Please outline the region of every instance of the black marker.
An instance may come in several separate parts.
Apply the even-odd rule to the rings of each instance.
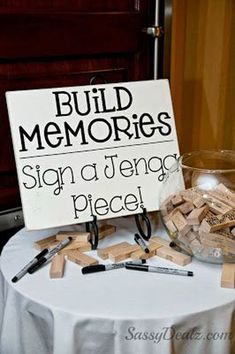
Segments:
[[[135,242],[142,248],[145,253],[149,253],[149,250],[146,244],[142,238],[141,236],[136,233],[134,237]]]
[[[13,282],[17,282],[20,279],[27,273],[29,269],[37,263],[40,258],[44,256],[48,253],[48,248],[44,249],[37,255],[27,264],[21,269],[19,273],[15,274],[17,275],[13,277],[11,281]]]
[[[45,263],[50,259],[58,252],[68,244],[72,239],[72,237],[68,237],[62,241],[55,247],[51,250],[43,257],[40,258],[37,263],[28,269],[28,273],[32,274],[33,273],[37,270]]]
[[[117,269],[124,268],[127,264],[138,265],[146,263],[146,260],[135,260],[137,261],[133,261],[120,263],[107,264],[107,265],[102,264],[87,266],[83,267],[81,271],[82,271],[83,274],[93,273],[96,272],[112,270]]]
[[[159,267],[144,265],[137,265],[131,264],[127,264],[125,265],[126,269],[136,270],[148,272],[153,272],[167,274],[176,275],[189,276],[193,276],[193,272],[179,269],[167,268],[163,267]]]

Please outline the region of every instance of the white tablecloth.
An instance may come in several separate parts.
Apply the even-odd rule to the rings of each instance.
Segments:
[[[79,266],[67,260],[64,279],[49,279],[49,264],[32,275],[28,274],[15,284],[10,279],[39,252],[33,248],[33,241],[54,234],[57,229],[30,232],[22,228],[8,243],[4,248],[1,256],[0,277],[1,288],[0,301],[0,354],[99,354],[152,354],[222,354],[235,353],[234,339],[229,339],[235,332],[235,289],[221,289],[220,284],[221,265],[201,263],[195,260],[183,269],[194,270],[194,277],[177,276],[142,272],[123,269],[83,275]],[[136,230],[133,220],[128,217],[110,221],[117,226],[117,233],[100,241],[100,248],[124,240],[133,240],[133,235]],[[155,257],[147,262],[152,265],[181,268],[168,261]],[[96,257],[96,251],[92,251],[87,253]],[[79,228],[75,226],[66,229],[73,230]]]

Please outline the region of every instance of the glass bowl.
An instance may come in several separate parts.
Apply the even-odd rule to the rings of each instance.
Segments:
[[[170,237],[175,245],[202,261],[217,263],[230,262],[235,262],[235,151],[229,150],[213,151],[204,150],[183,154],[169,170],[164,180],[160,195],[160,214],[164,225]]]

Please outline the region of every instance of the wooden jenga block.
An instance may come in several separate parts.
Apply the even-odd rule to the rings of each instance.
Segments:
[[[206,215],[209,209],[208,205],[206,205],[200,208],[197,208],[193,209],[187,217],[187,223],[190,225],[199,225],[203,219]]]
[[[102,239],[116,232],[116,226],[112,225],[102,225],[99,229],[99,239]]]
[[[222,214],[222,215],[232,210],[232,207],[229,206],[218,199],[208,194],[210,193],[208,192],[206,200],[207,205],[208,205],[210,210],[215,214]]]
[[[231,263],[224,263],[222,267],[221,280],[221,287],[228,288],[235,288],[235,264]]]
[[[47,248],[51,249],[57,246],[60,242],[61,241],[55,240],[47,244]]]
[[[178,242],[171,242],[170,247],[176,251],[177,251],[184,254],[188,255],[193,256],[193,252],[192,251],[188,244],[184,244],[178,240],[176,241]]]
[[[177,206],[185,202],[184,201],[184,200],[180,194],[177,194],[173,196],[171,200],[172,204],[175,206]]]
[[[78,250],[71,250],[67,255],[67,259],[81,266],[88,266],[98,264],[98,260],[83,253]]]
[[[115,249],[121,250],[125,247],[127,247],[131,245],[130,243],[123,241],[125,242],[121,242],[117,244],[115,244],[113,245],[102,249],[98,249],[97,251],[97,255],[101,258],[104,259],[108,259],[109,255],[109,251],[110,252],[113,250],[117,250]]]
[[[211,248],[220,248],[224,249],[225,245],[224,245],[222,240],[213,240],[205,238],[201,238],[200,241],[201,245],[208,248],[208,247]]]
[[[76,239],[74,240],[72,240],[69,244],[59,251],[59,254],[63,254],[65,255],[72,250],[76,250],[77,249],[81,251],[82,252],[86,252],[91,250],[91,246],[90,242],[77,242]]]
[[[196,252],[197,253],[201,253],[203,249],[203,247],[197,238],[195,238],[192,242],[191,240],[190,247],[195,255]]]
[[[165,222],[165,224],[168,229],[171,233],[175,233],[177,230],[177,229],[172,221],[172,220],[169,219],[169,220]]]
[[[190,243],[197,237],[198,233],[197,233],[193,231],[189,231],[186,235],[185,237],[187,237],[187,238]],[[180,235],[179,236],[180,238]]]
[[[81,243],[79,244],[77,249],[81,252],[87,252],[93,249],[92,248],[92,247],[90,242],[86,242],[88,243]]]
[[[206,233],[201,231],[199,234],[201,244],[208,247],[221,248],[225,251],[230,253],[235,254],[235,240],[229,237],[230,236],[226,233]]]
[[[181,235],[185,235],[190,229],[190,224],[189,226],[186,219],[179,210],[176,213],[172,215],[171,219],[174,224]]]
[[[184,214],[188,214],[190,212],[194,209],[194,206],[192,202],[188,201],[187,201],[182,204],[178,206],[178,210],[182,213]]]
[[[47,237],[39,240],[35,242],[34,243],[34,247],[39,250],[43,250],[44,248],[48,248],[46,247],[51,243],[56,240],[56,236],[54,234],[53,236]]]
[[[170,213],[173,209],[174,208],[172,203],[172,199],[174,196],[175,195],[170,195],[166,200],[162,203],[161,208],[161,212],[163,216],[165,216]]]
[[[174,250],[169,247],[162,247],[158,249],[157,248],[156,255],[158,256],[165,259],[170,261],[181,266],[184,266],[190,263],[191,261],[191,256],[186,255],[181,253]]]
[[[226,186],[221,183],[222,184],[217,185],[215,189],[214,188],[215,196],[219,199],[221,199],[221,201],[227,204],[233,208],[235,209],[235,192],[230,190]]]
[[[172,221],[172,216],[179,211],[178,208],[179,207],[175,207],[171,212],[163,217],[165,223],[169,221]]]
[[[192,189],[187,189],[183,191],[180,193],[183,198],[185,201],[189,201],[191,202],[198,208],[202,207],[205,203],[205,201],[203,197],[199,191],[198,192],[196,188],[190,188]]]
[[[158,236],[154,236],[150,238],[150,242],[152,243],[153,242],[157,243],[158,245],[165,246],[169,246],[170,240],[167,240],[162,238]]]
[[[158,248],[162,247],[162,245],[155,243],[157,242],[151,242],[151,240],[148,246],[149,252],[149,253],[144,252],[141,248],[141,250],[134,251],[136,252],[131,253],[130,258],[133,259],[148,259],[156,255],[156,252]]]
[[[225,228],[233,226],[235,226],[235,209],[232,210],[232,211],[225,213],[227,214],[215,215],[214,216],[210,215],[208,217],[208,213],[201,223],[199,231],[212,232]]]
[[[77,241],[78,242],[88,242],[90,239],[90,233],[88,232],[69,231],[68,231],[61,231],[57,233],[56,238],[57,240],[61,241],[69,237],[72,237],[72,239]]]
[[[125,247],[120,250],[118,249],[111,250],[108,255],[109,259],[113,262],[119,262],[126,259],[130,257],[131,253],[135,252],[136,251],[141,250],[140,246],[136,245],[131,245],[126,247]]]
[[[136,251],[132,253],[131,252],[130,258],[134,260],[140,259],[144,259],[146,260],[156,255],[155,251],[152,251],[148,253],[146,253],[142,250],[137,250],[139,251]]]
[[[50,278],[62,278],[64,274],[65,260],[65,259],[64,255],[60,255],[58,254],[54,256],[51,263],[50,272],[49,271]]]
[[[200,225],[201,224],[197,225],[192,225],[192,231],[197,232],[199,231]]]
[[[177,239],[178,239],[180,243],[184,244],[185,246],[189,246],[190,242],[188,238],[187,237],[188,233],[185,237],[185,235],[179,235]]]
[[[218,184],[215,188],[215,190],[217,190],[223,193],[229,195],[235,202],[235,191],[233,191],[225,186],[223,183]]]
[[[187,236],[188,236],[189,233],[192,233],[190,232],[188,233],[187,234],[187,235],[178,235],[178,240],[186,246],[189,247],[190,243],[191,242]],[[191,237],[190,238],[191,240]]]

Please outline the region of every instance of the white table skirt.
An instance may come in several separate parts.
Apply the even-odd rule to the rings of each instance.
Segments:
[[[174,354],[228,354],[235,353],[235,340],[228,337],[235,336],[235,289],[221,289],[220,284],[221,265],[201,263],[195,260],[183,269],[194,270],[194,277],[189,277],[140,272],[123,269],[83,275],[79,266],[67,260],[64,279],[50,279],[48,264],[32,275],[28,274],[15,284],[10,279],[39,252],[33,248],[34,241],[55,233],[58,229],[43,230],[31,232],[23,228],[5,246],[1,255],[0,272],[1,293],[0,298],[0,354],[7,354],[122,354]],[[99,246],[103,247],[125,240],[133,241],[133,235],[136,230],[133,220],[128,218],[110,220],[110,223],[117,225],[117,233],[100,241]],[[152,265],[182,268],[174,264],[155,256],[148,263]],[[80,227],[73,226],[65,229],[75,230]],[[96,257],[96,250],[87,253]],[[163,235],[164,231],[159,231],[157,235]]]

